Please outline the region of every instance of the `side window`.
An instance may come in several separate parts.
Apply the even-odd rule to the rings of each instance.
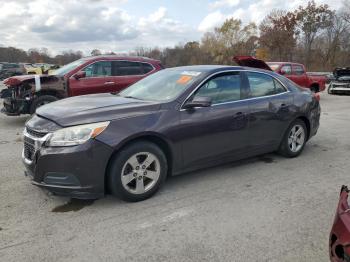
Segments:
[[[98,61],[100,62],[96,62],[88,66],[84,69],[82,70],[86,73],[86,77],[96,77],[111,76],[112,74],[112,63],[109,61]]]
[[[286,65],[282,66],[280,71],[287,75],[291,75],[292,73],[292,69],[291,65]]]
[[[114,63],[115,69],[114,71],[116,76],[122,76],[137,75],[141,75],[145,74],[143,72],[141,63],[137,62],[125,61],[115,61]]]
[[[275,79],[274,78],[275,92],[277,94],[281,93],[286,92],[286,89],[285,88],[280,82]]]
[[[250,97],[260,97],[272,95],[284,92],[286,91],[282,84],[280,83],[272,77],[268,75],[260,73],[251,72],[247,72],[247,75],[250,87]]]
[[[302,75],[306,72],[304,72],[304,68],[300,65],[293,65],[293,70],[295,75]]]
[[[153,69],[152,65],[151,65],[147,63],[141,63],[142,65],[144,75],[145,74],[146,74],[152,71]]]
[[[211,79],[201,86],[195,95],[196,96],[212,97],[212,103],[215,104],[227,102],[236,101],[241,99],[241,78],[239,73],[234,73],[232,74],[227,74],[216,77]]]

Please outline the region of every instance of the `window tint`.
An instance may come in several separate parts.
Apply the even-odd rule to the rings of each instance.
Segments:
[[[143,68],[143,73],[146,74],[152,71],[153,69],[152,65],[151,65],[147,63],[141,63]]]
[[[284,92],[286,91],[284,87],[276,80],[272,77],[268,75],[259,73],[251,72],[247,72],[247,76],[249,81],[250,89],[250,97],[260,97],[265,96],[272,95]]]
[[[293,65],[293,70],[296,75],[302,75],[304,74],[304,70],[302,66],[298,65]]]
[[[116,68],[115,72],[117,76],[139,75],[143,75],[143,71],[142,68],[141,63],[137,62],[123,61],[115,61],[114,64]]]
[[[212,79],[205,83],[197,92],[195,95],[196,96],[212,97],[212,103],[214,104],[235,101],[240,100],[241,96],[241,79],[239,73],[235,73],[233,74],[228,74],[219,76]]]
[[[100,62],[96,62],[86,67],[83,71],[86,72],[86,77],[92,77],[107,76],[111,76],[112,74],[112,65],[110,61],[98,61]]]
[[[286,75],[291,75],[292,71],[292,69],[291,65],[285,65],[281,67],[281,72],[285,72]]]

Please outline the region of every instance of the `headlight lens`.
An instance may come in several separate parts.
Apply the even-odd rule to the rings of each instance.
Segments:
[[[71,146],[82,144],[88,140],[97,136],[103,132],[106,129],[110,122],[108,121],[106,122],[102,122],[84,125],[75,126],[61,129],[56,131],[50,136],[46,142],[46,146],[54,147]]]

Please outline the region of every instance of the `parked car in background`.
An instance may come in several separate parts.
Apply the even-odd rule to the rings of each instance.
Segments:
[[[331,94],[336,94],[345,93],[350,94],[350,68],[348,67],[346,68],[336,68],[333,73],[334,78],[332,80],[329,85],[328,89],[328,93]]]
[[[173,175],[269,152],[278,151],[286,157],[297,157],[302,151],[307,141],[316,134],[319,126],[320,110],[318,95],[300,87],[281,75],[263,70],[239,67],[221,66],[190,66],[162,70],[141,80],[118,94],[99,94],[68,98],[39,108],[36,113],[25,125],[23,159],[28,174],[33,178],[32,183],[56,193],[78,198],[97,198],[103,196],[107,188],[113,194],[127,201],[140,201],[152,196],[159,188],[169,174]]]
[[[23,63],[24,66],[26,71],[26,74],[42,74],[42,72],[41,68],[33,65],[34,64],[28,63]]]
[[[297,84],[305,88],[309,88],[312,92],[320,92],[325,90],[327,78],[321,75],[312,75],[307,73],[304,65],[303,64],[287,62],[265,62],[254,57],[250,56],[236,56],[232,59],[238,64],[242,66],[245,66],[270,70],[285,76]]]
[[[348,198],[349,190],[347,186],[342,186],[340,194],[339,202],[337,207],[335,217],[331,231],[330,235],[329,244],[329,248],[330,260],[333,262],[350,262],[350,208],[348,202]]]
[[[26,72],[25,68],[23,64],[13,63],[3,63],[1,64],[0,73],[0,80],[2,80],[12,76],[16,76],[26,74]]]
[[[38,64],[39,63],[34,64],[28,63],[23,63],[24,66],[26,70],[26,74],[54,74],[54,71],[58,69],[59,67],[58,65],[42,63]]]
[[[4,107],[1,111],[8,115],[33,114],[37,108],[43,105],[66,97],[97,93],[105,93],[118,92],[122,90],[146,76],[164,68],[159,61],[141,57],[124,57],[108,55],[82,58],[54,71],[53,75],[31,75],[11,77],[5,80],[4,83],[8,88],[1,91],[0,97],[4,99]]]

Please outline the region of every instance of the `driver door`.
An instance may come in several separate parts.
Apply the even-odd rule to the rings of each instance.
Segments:
[[[114,79],[112,75],[112,61],[98,61],[89,65],[82,70],[87,75],[83,78],[76,79],[74,76],[70,77],[69,82],[70,91],[72,96],[84,95],[88,94],[99,93],[105,93],[114,92],[116,88],[115,89],[115,84]]]
[[[248,102],[243,100],[244,96],[241,72],[231,72],[218,75],[209,80],[201,86],[191,99],[196,96],[209,97],[212,99],[212,105],[208,107],[197,108],[180,111],[180,125],[179,132],[182,136],[183,163],[184,169],[189,169],[208,164],[213,161],[219,162],[236,157],[234,156],[246,150],[249,140],[246,135],[246,131],[248,127],[248,119],[249,109]]]

